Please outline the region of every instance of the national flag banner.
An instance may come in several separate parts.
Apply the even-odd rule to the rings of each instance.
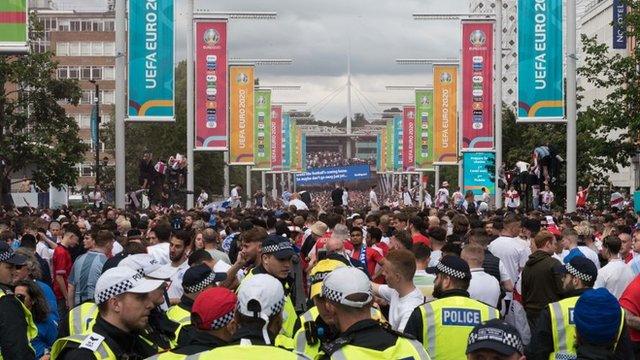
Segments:
[[[416,111],[415,118],[416,125],[415,126],[416,137],[415,156],[415,170],[424,171],[432,169],[433,160],[434,156],[433,151],[434,148],[433,143],[434,136],[433,135],[434,130],[433,117],[433,90],[429,89],[417,89],[415,92],[415,107]]]
[[[254,165],[253,170],[260,171],[266,171],[271,170],[270,160],[271,154],[271,90],[265,89],[259,89],[255,91],[254,100],[254,147]]]
[[[229,149],[229,136],[227,118],[228,105],[227,100],[227,84],[228,68],[227,45],[227,20],[196,20],[194,25],[195,33],[195,105],[195,150],[225,151]]]
[[[282,106],[278,105],[272,105],[271,110],[271,171],[283,171],[283,153],[282,112]]]
[[[229,68],[229,74],[230,82],[229,86],[230,104],[230,140],[230,165],[254,165],[254,129],[253,125],[254,117],[254,65],[231,65]]]
[[[128,41],[128,120],[140,122],[175,121],[174,103],[175,96],[174,85],[174,45],[175,31],[174,0],[157,0],[153,1],[130,1],[129,8]]]
[[[28,33],[28,0],[0,0],[0,54],[7,55],[14,55],[25,54],[29,52]]]
[[[462,149],[492,149],[494,145],[493,102],[493,54],[494,43],[493,38],[494,22],[486,20],[478,21],[465,19],[462,23],[462,103]]]
[[[434,162],[439,165],[453,165],[458,163],[457,100],[457,77],[458,67],[449,65],[439,65],[437,64],[433,66],[434,102]]]
[[[529,0],[518,0],[518,111],[517,122],[552,122],[565,121],[564,110],[563,33],[563,2],[554,0],[538,0],[534,2]]]
[[[394,159],[393,170],[397,172],[402,171],[403,161],[403,143],[402,139],[404,135],[403,132],[403,118],[402,114],[395,114],[393,118],[393,126],[394,132],[393,141],[394,139],[393,148]]]
[[[403,146],[402,151],[402,167],[403,171],[415,171],[415,157],[416,133],[415,128],[416,124],[415,117],[416,110],[415,106],[405,106],[403,109],[403,121],[402,119],[403,133],[402,142]]]
[[[291,171],[291,118],[289,113],[282,113],[282,126],[281,130],[282,134],[282,171]]]
[[[394,170],[394,126],[393,119],[387,120],[386,129],[386,155],[385,157],[386,161],[385,168],[387,172],[393,172]]]

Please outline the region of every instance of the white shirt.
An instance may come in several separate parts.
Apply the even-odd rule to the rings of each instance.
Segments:
[[[114,241],[113,244],[111,255],[114,256],[122,252],[124,249],[121,244],[117,241]]]
[[[600,262],[597,253],[587,246],[579,245],[578,248],[582,254],[594,263],[597,269],[600,269]]]
[[[433,203],[432,198],[429,192],[425,192],[424,205],[427,209],[428,208],[432,207]]]
[[[504,236],[500,236],[494,240],[489,244],[488,249],[492,254],[501,260],[511,280],[515,283],[519,277],[520,271],[525,265],[531,252],[527,242],[519,238],[515,238]]]
[[[380,285],[379,290],[381,297],[388,301],[390,305],[389,312],[389,323],[394,330],[403,332],[407,322],[411,314],[416,307],[424,303],[424,297],[421,291],[416,288],[411,292],[403,297],[399,297],[399,293],[387,285]]]
[[[428,267],[435,267],[438,263],[440,260],[442,256],[442,251],[440,250],[433,250],[431,253],[429,262]]]
[[[410,206],[413,204],[413,200],[412,200],[410,192],[406,191],[404,192],[403,193],[403,204],[406,206]]]
[[[308,208],[306,204],[302,201],[299,199],[292,199],[291,201],[290,199],[288,206],[295,206],[297,210],[308,210]]]
[[[449,190],[445,188],[440,188],[437,193],[437,206],[441,207],[448,203],[449,199]]]
[[[494,307],[497,307],[500,294],[500,286],[498,280],[494,277],[484,272],[483,268],[472,268],[471,270],[472,278],[468,290],[471,298],[477,300]]]
[[[213,271],[217,273],[226,273],[231,269],[231,265],[228,264],[223,261],[216,261],[216,262],[213,267]],[[244,277],[244,275],[242,271],[238,271],[236,275],[238,281],[242,281]]]
[[[376,209],[379,205],[377,195],[374,190],[371,190],[369,194],[369,200],[371,208],[376,207]]]
[[[182,286],[182,280],[185,273],[189,267],[188,262],[185,258],[185,261],[177,267],[178,271],[177,270],[171,278],[171,283],[167,291],[168,297],[171,299],[180,299],[184,293],[184,290]],[[164,266],[173,267],[170,263]]]
[[[349,195],[347,191],[345,190],[343,190],[342,199],[343,206],[347,206],[348,204]]]
[[[612,294],[619,299],[623,292],[635,276],[630,266],[626,264],[619,258],[615,259],[610,259],[608,264],[598,270],[598,275],[593,288],[606,288]]]
[[[162,265],[166,265],[171,263],[169,254],[170,252],[170,244],[167,242],[164,242],[153,245],[147,247],[147,253],[151,255]]]

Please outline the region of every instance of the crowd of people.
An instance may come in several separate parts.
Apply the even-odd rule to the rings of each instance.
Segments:
[[[445,181],[431,203],[419,208],[410,188],[401,188],[395,204],[379,200],[375,185],[366,193],[355,193],[337,183],[332,191],[311,194],[291,193],[285,207],[256,206],[244,208],[238,203],[242,187],[236,186],[227,209],[200,206],[194,209],[150,205],[149,209],[116,209],[111,207],[78,209],[1,208],[0,213],[0,353],[3,359],[180,359],[192,354],[203,359],[252,359],[256,358],[339,359],[629,359],[640,357],[640,222],[629,208],[616,208],[584,214],[555,212],[540,209],[524,213],[518,208],[491,210],[456,191],[450,195]]]
[[[316,152],[307,152],[306,157],[306,163],[308,168],[317,168],[332,167],[363,164],[375,165],[376,160],[374,159],[346,158],[343,153],[330,151],[318,151]]]

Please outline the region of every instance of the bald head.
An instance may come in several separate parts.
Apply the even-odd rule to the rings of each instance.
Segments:
[[[325,247],[328,253],[342,253],[344,250],[344,245],[343,240],[334,238],[331,238],[326,242]]]

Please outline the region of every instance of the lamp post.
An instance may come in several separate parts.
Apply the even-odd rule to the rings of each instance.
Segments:
[[[93,79],[88,81],[95,86],[95,93],[94,102],[96,114],[96,118],[95,129],[96,133],[95,144],[95,163],[96,171],[95,184],[96,186],[100,185],[100,130],[101,119],[100,112],[100,95],[99,84]]]

